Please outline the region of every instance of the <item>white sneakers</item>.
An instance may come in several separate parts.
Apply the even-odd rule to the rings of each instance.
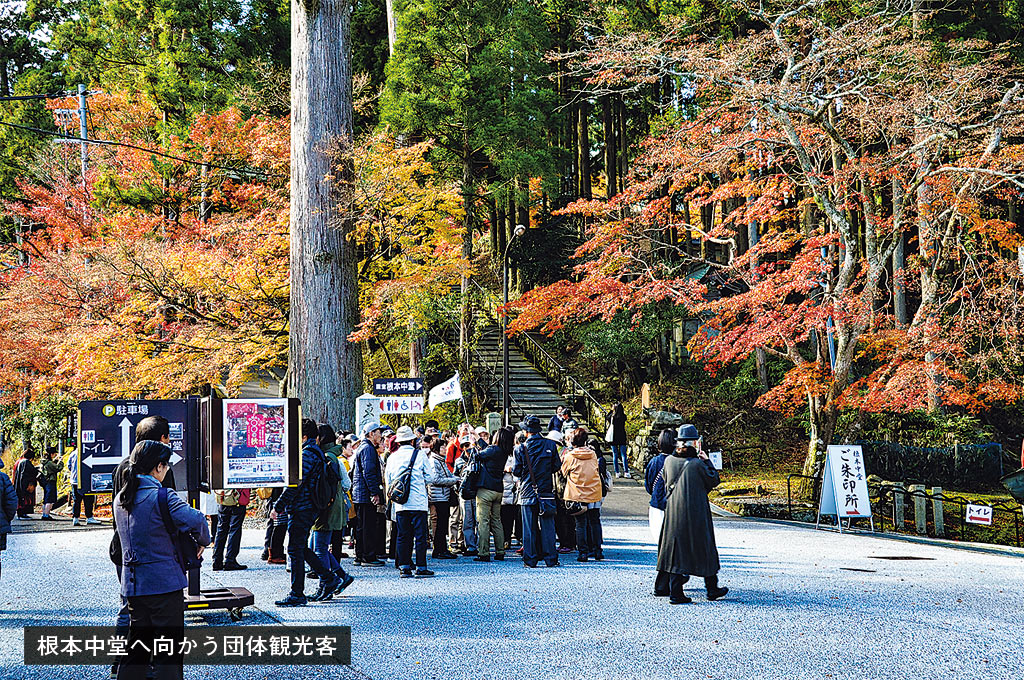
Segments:
[[[81,523],[79,519],[77,518],[73,518],[72,526],[79,526]]]

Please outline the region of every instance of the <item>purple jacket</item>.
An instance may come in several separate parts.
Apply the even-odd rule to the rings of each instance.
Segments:
[[[121,594],[126,597],[163,594],[183,590],[187,585],[187,579],[177,559],[174,545],[163,522],[157,499],[160,483],[152,476],[142,475],[131,513],[125,511],[118,497],[114,502],[114,516],[116,528],[121,540],[123,568],[121,582]],[[181,531],[193,534],[200,545],[209,545],[211,541],[209,527],[203,514],[187,505],[177,494],[172,492],[168,496],[168,506],[172,520]]]

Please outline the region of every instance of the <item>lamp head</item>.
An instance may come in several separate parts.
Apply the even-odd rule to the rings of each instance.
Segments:
[[[527,229],[525,225],[517,224],[514,229],[514,237],[518,237],[523,235]]]

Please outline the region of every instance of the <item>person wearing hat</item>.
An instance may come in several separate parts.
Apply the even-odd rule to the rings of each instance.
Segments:
[[[555,547],[555,528],[554,523],[556,503],[554,497],[552,474],[560,465],[556,443],[541,435],[541,421],[535,416],[527,416],[519,426],[530,434],[525,443],[514,450],[515,464],[512,474],[520,480],[518,492],[523,521],[523,560],[526,567],[534,568],[542,558],[548,567],[559,567],[558,553]]]
[[[478,540],[475,496],[467,499],[462,494],[465,488],[466,476],[470,470],[470,463],[480,450],[480,441],[475,431],[469,426],[467,434],[460,437],[460,447],[461,453],[455,462],[455,475],[460,478],[459,491],[460,513],[462,520],[459,538],[459,544],[465,556],[478,556]]]
[[[415,543],[415,577],[420,578],[433,576],[434,572],[427,568],[427,532],[429,504],[428,485],[443,481],[436,478],[429,460],[429,452],[416,446],[416,434],[408,425],[398,428],[395,439],[399,446],[388,458],[385,473],[386,488],[391,488],[399,478],[408,471],[409,475],[409,495],[404,503],[393,502],[397,532],[396,561],[402,578],[413,577],[413,548]]]
[[[669,599],[672,604],[682,604],[691,602],[682,588],[692,575],[704,577],[708,600],[713,601],[723,597],[729,590],[718,585],[719,558],[713,528],[712,515],[707,493],[720,483],[719,474],[706,455],[700,449],[701,441],[696,427],[684,424],[677,435],[683,446],[666,458],[661,473],[661,480],[665,488],[665,514],[659,538],[656,587],[667,582]]]
[[[378,449],[382,440],[382,428],[379,422],[371,422],[364,425],[361,432],[362,438],[353,457],[352,499],[356,509],[356,543],[354,564],[358,566],[384,566],[385,562],[381,558],[385,553],[385,534],[384,515],[376,509],[383,504],[383,472],[380,455]]]
[[[145,439],[136,444],[129,457],[126,479],[113,504],[114,521],[120,538],[121,592],[127,603],[130,620],[126,655],[116,671],[120,680],[145,678],[151,664],[158,679],[183,678],[182,654],[155,657],[151,655],[155,635],[177,639],[184,628],[184,600],[182,591],[187,585],[186,574],[178,556],[177,536],[170,536],[163,512],[161,496],[165,494],[167,514],[177,532],[191,534],[199,546],[198,557],[212,540],[204,514],[192,508],[176,494],[162,489],[161,485],[170,467],[171,449],[162,443]]]

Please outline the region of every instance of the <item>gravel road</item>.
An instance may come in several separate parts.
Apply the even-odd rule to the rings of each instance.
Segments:
[[[202,585],[243,585],[254,592],[257,605],[246,614],[246,624],[328,624],[352,626],[352,667],[187,667],[186,678],[371,678],[378,680],[702,678],[737,680],[848,678],[976,678],[1018,680],[1024,677],[1024,622],[1020,599],[1024,559],[772,523],[715,518],[722,565],[721,582],[732,590],[724,601],[706,602],[699,578],[692,586],[693,605],[673,606],[651,594],[656,549],[647,535],[643,490],[619,484],[606,504],[606,562],[581,564],[565,558],[561,569],[524,569],[520,559],[484,564],[465,559],[433,564],[437,578],[399,580],[393,568],[353,568],[357,580],[341,599],[294,609],[277,609],[272,602],[288,590],[284,566],[269,566],[259,560],[261,531],[246,530],[240,560],[251,568],[244,572],[212,572],[205,566]],[[104,678],[107,670],[96,667],[26,667],[21,665],[22,625],[110,625],[116,611],[116,576],[106,556],[110,527],[73,529],[62,524],[54,530],[22,532],[9,537],[0,590],[0,678]],[[231,625],[224,612],[189,616],[191,625]]]

